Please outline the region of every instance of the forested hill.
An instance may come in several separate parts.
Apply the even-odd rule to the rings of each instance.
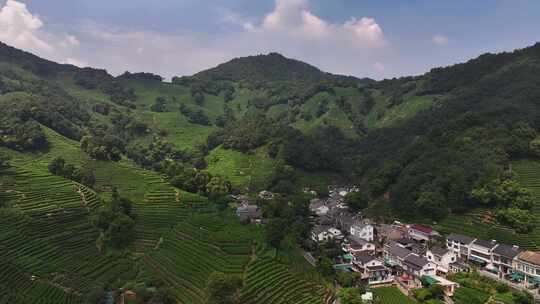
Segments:
[[[159,302],[204,303],[213,293],[206,289],[214,269],[246,279],[235,287],[246,303],[271,303],[285,292],[305,303],[320,303],[327,292],[320,281],[313,282],[312,268],[303,268],[296,245],[309,238],[310,227],[307,188],[324,195],[329,184],[356,184],[362,189],[355,202],[357,207],[370,216],[393,220],[397,218],[437,225],[442,232],[461,232],[483,238],[495,237],[489,231],[506,236],[526,248],[540,249],[540,207],[537,177],[540,159],[540,44],[509,53],[487,54],[458,65],[434,69],[424,75],[379,81],[329,74],[307,64],[274,53],[236,59],[190,77],[176,77],[165,83],[160,75],[127,72],[115,78],[104,70],[57,64],[0,43],[0,217],[4,233],[0,233],[3,244],[0,295],[16,303],[40,301],[44,303],[78,303],[92,295],[103,296],[103,288],[130,287]],[[238,224],[230,204],[230,193],[253,195],[264,188],[277,194],[274,200],[260,203],[269,224],[265,234],[260,228]],[[276,269],[269,282],[260,271]],[[283,254],[277,258],[273,247],[282,248]],[[290,282],[302,287],[291,291],[287,287]],[[91,262],[79,265],[85,257]]]
[[[189,191],[200,191],[200,185],[194,185],[189,178],[167,170],[171,160],[187,168],[197,168],[219,176],[240,192],[268,189],[290,194],[305,186],[320,186],[334,181],[335,176],[362,186],[365,197],[373,206],[390,206],[394,215],[427,217],[439,220],[449,214],[479,208],[512,209],[514,204],[498,202],[494,190],[504,182],[513,182],[507,171],[512,160],[538,157],[537,132],[540,127],[538,103],[540,99],[540,44],[509,53],[486,54],[467,62],[444,68],[436,68],[421,76],[376,81],[326,73],[308,64],[273,53],[235,59],[189,77],[174,77],[171,83],[163,82],[161,76],[148,73],[124,74],[115,78],[102,70],[57,64],[4,45],[0,45],[0,102],[5,114],[0,119],[1,145],[22,152],[47,150],[49,141],[43,128],[48,128],[67,138],[81,142],[81,149],[94,159],[113,161],[129,158],[142,167],[169,174],[176,186]],[[526,206],[520,206],[515,214],[523,215]],[[506,225],[512,226],[515,219],[506,219]]]
[[[201,79],[216,80],[226,80],[236,82],[246,82],[263,84],[263,82],[300,82],[310,84],[326,81],[340,80],[354,82],[361,82],[361,80],[354,77],[341,76],[323,72],[317,68],[306,63],[296,60],[287,58],[278,53],[270,53],[266,55],[260,55],[238,58],[236,58],[226,63],[221,64],[214,68],[197,73],[193,77]],[[369,79],[365,79],[362,81],[369,81]]]

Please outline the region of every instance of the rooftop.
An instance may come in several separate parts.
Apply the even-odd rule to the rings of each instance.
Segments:
[[[449,250],[445,248],[439,247],[434,247],[430,249],[429,249],[433,254],[439,256],[443,256],[449,252]]]
[[[407,256],[413,253],[411,251],[396,244],[394,244],[388,249],[388,253],[392,255],[393,256],[398,257],[403,259]]]
[[[536,265],[540,266],[540,252],[529,251],[525,251],[520,254],[519,254],[518,258],[523,261]]]
[[[493,249],[497,244],[498,243],[494,240],[489,241],[487,240],[478,239],[473,242],[474,246],[475,245],[484,247],[489,249]]]
[[[356,254],[355,257],[357,262],[361,262],[359,263],[364,264],[377,259],[376,258],[376,257],[370,255],[362,254]]]
[[[499,244],[493,251],[493,253],[498,254],[505,257],[514,259],[512,258],[516,257],[521,251],[518,246],[514,246],[503,244]]]
[[[465,235],[464,235],[452,233],[453,234],[448,235],[447,239],[465,244],[467,244],[471,243],[476,239]]]
[[[411,264],[420,267],[420,268],[424,266],[430,262],[424,257],[420,256],[416,254],[411,254],[407,256],[404,261],[409,264]]]
[[[431,234],[433,231],[434,230],[430,227],[425,226],[417,224],[413,224],[412,226],[411,224],[411,229],[413,229],[427,234]]]
[[[353,247],[358,246],[362,246],[368,244],[370,244],[371,243],[365,240],[354,236],[351,236],[349,237],[350,241],[350,245]]]

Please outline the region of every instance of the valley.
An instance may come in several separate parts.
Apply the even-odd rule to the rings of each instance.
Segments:
[[[497,240],[497,244],[516,245],[524,252],[540,251],[540,113],[537,102],[540,95],[540,44],[509,53],[487,54],[458,65],[433,69],[424,75],[381,80],[334,75],[276,53],[238,58],[191,76],[173,77],[170,82],[151,73],[127,73],[115,77],[102,70],[55,63],[0,43],[0,226],[0,303],[94,303],[136,295],[132,303],[206,303],[225,293],[238,303],[329,303],[338,298],[348,279],[335,265],[364,272],[363,258],[344,251],[340,241],[312,238],[316,227],[329,225],[349,240],[352,230],[334,224],[349,216],[356,222],[369,221],[376,227],[387,227],[399,221],[408,238],[413,223],[439,232],[440,238],[422,242],[422,257],[432,244],[445,247],[447,235],[460,234],[479,240]],[[390,286],[373,285],[365,272],[359,283],[384,303],[421,301],[419,285],[400,293],[402,273],[395,272]],[[340,208],[349,212],[325,219],[309,206],[313,200],[333,201],[330,185],[356,188],[339,198]],[[474,289],[471,283],[455,297],[465,303],[468,292],[497,297],[520,298],[520,292]],[[263,215],[245,220],[237,214],[249,205]],[[387,240],[380,239],[374,252],[381,260]],[[458,275],[448,277],[462,283],[483,279]],[[315,268],[304,257],[306,251],[314,255]],[[261,190],[273,193],[270,198],[260,197]],[[344,253],[355,257],[350,263],[343,260]],[[432,273],[415,276],[417,285],[423,276],[436,276]]]

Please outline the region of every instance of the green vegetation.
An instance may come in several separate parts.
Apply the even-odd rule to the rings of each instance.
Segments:
[[[459,273],[451,275],[449,279],[458,283],[462,286],[457,289],[453,298],[456,303],[460,304],[471,303],[473,304],[478,303],[478,304],[485,303],[491,298],[510,304],[530,304],[534,303],[533,297],[524,292],[510,290],[509,286],[495,281],[475,273]]]
[[[242,303],[321,303],[328,292],[323,286],[324,277],[348,282],[350,278],[335,273],[328,261],[340,249],[324,246],[317,269],[306,267],[297,245],[309,247],[309,214],[304,186],[324,194],[327,184],[344,181],[362,186],[359,193],[346,197],[352,208],[434,224],[442,233],[457,232],[532,249],[540,249],[539,112],[535,101],[540,94],[540,44],[510,53],[484,55],[461,65],[434,69],[423,76],[377,81],[327,74],[310,65],[274,54],[238,58],[190,77],[175,77],[171,83],[163,82],[160,76],[147,73],[127,73],[115,78],[103,70],[60,65],[0,44],[0,203],[2,262],[0,294],[11,302],[75,303],[104,297],[104,292],[122,287],[135,289],[146,298],[164,302],[203,303],[215,298],[216,291],[232,283],[231,298]],[[269,223],[266,227],[238,224],[226,196],[234,191],[252,196],[263,188],[276,193],[274,199],[257,201]],[[464,289],[456,294],[456,302],[481,301],[487,296],[506,302],[521,296],[471,285],[463,278]],[[411,302],[392,287],[375,290],[377,297],[389,303]],[[437,293],[433,289],[419,297],[423,301],[436,301]]]
[[[376,298],[380,303],[389,304],[413,304],[417,302],[404,295],[404,294],[395,287],[382,287],[380,288],[376,288],[372,290]]]
[[[237,151],[224,149],[222,146],[212,150],[206,158],[208,165],[208,170],[211,174],[222,176],[231,182],[234,187],[241,188],[246,186],[255,189],[263,189],[269,184],[270,179],[274,172],[274,167],[273,160],[269,158],[263,150],[259,150],[252,154],[245,154]]]

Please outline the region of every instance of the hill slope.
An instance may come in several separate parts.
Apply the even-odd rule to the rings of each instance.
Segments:
[[[504,201],[492,193],[525,186],[535,189],[535,182],[521,166],[515,179],[509,171],[511,162],[525,163],[540,156],[540,106],[540,44],[510,53],[484,55],[463,64],[433,70],[421,76],[379,81],[332,75],[304,63],[273,54],[239,58],[191,77],[175,78],[172,83],[163,82],[158,75],[127,73],[116,78],[101,70],[56,64],[2,44],[0,48],[0,154],[10,157],[10,167],[0,169],[0,215],[3,229],[0,237],[2,278],[16,278],[0,285],[0,293],[13,302],[76,303],[122,286],[185,303],[203,303],[209,295],[205,285],[212,270],[243,276],[246,284],[240,293],[246,302],[273,303],[284,296],[296,303],[320,303],[325,293],[320,280],[309,281],[286,259],[278,259],[265,244],[262,228],[240,225],[219,197],[231,192],[252,193],[266,188],[279,193],[287,199],[274,202],[277,207],[267,212],[275,219],[287,218],[286,232],[310,231],[304,216],[305,200],[294,209],[288,202],[300,198],[305,187],[321,189],[333,182],[359,184],[371,206],[365,211],[375,216],[409,219],[429,223],[436,219],[441,230],[448,232],[458,229],[485,237],[496,234],[532,250],[540,245],[536,237],[538,220],[529,209],[530,196],[520,196]],[[121,249],[104,247],[107,232],[96,223],[96,215],[111,203],[114,190],[133,202],[132,240]],[[48,167],[59,156],[72,166],[71,174],[52,174]],[[78,169],[95,173],[95,183],[87,187],[74,180]],[[283,290],[292,281],[297,288]],[[509,191],[513,195],[525,195],[523,191]],[[492,222],[484,222],[487,213]]]

